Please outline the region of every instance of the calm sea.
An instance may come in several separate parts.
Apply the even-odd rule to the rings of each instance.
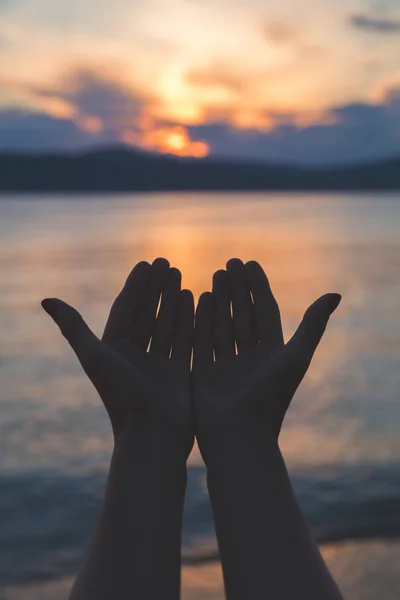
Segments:
[[[176,194],[77,197],[4,197],[0,199],[0,556],[0,586],[57,578],[76,571],[102,496],[112,445],[111,431],[104,409],[63,338],[39,304],[44,296],[58,296],[78,307],[97,334],[101,334],[110,305],[135,262],[164,256],[183,271],[183,284],[198,294],[210,288],[212,273],[233,256],[259,260],[265,268],[281,307],[286,337],[291,335],[308,305],[319,295],[330,291],[343,293],[343,302],[330,324],[308,376],[294,400],[282,434],[282,445],[300,502],[319,541],[400,536],[400,435],[400,195],[376,195]],[[216,550],[209,504],[205,493],[204,470],[196,449],[190,459],[183,553],[186,561],[214,560]]]

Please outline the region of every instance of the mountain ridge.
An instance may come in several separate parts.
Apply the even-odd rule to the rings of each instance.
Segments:
[[[111,146],[75,152],[32,153],[0,152],[0,192],[63,192],[67,193],[169,191],[254,191],[258,190],[285,191],[388,191],[400,190],[400,156],[367,163],[311,167],[292,163],[252,162],[244,160],[230,160],[213,157],[198,159],[151,153],[123,146]]]

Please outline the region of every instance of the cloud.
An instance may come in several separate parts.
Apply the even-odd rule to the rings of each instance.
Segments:
[[[103,136],[91,135],[79,127],[74,121],[67,119],[57,119],[42,113],[26,112],[19,110],[2,110],[0,114],[0,151],[20,151],[24,150],[31,151],[71,150],[106,142]]]
[[[146,101],[145,95],[132,88],[115,74],[99,74],[95,69],[79,68],[70,72],[59,84],[45,88],[19,84],[15,86],[18,91],[28,95],[35,109],[27,111],[19,110],[5,110],[0,113],[0,147],[4,149],[35,149],[40,150],[71,149],[89,145],[114,142],[120,140],[128,127],[133,131],[138,131],[141,114]],[[8,82],[8,88],[12,89],[12,82]]]
[[[90,68],[80,68],[73,71],[64,78],[61,85],[46,89],[40,88],[36,89],[37,96],[44,98],[52,98],[69,104],[75,110],[76,114],[85,118],[97,118],[104,129],[117,131],[129,126],[134,126],[140,116],[144,104],[150,99],[142,94],[122,80],[122,76],[100,73]]]
[[[15,85],[17,89],[30,95],[35,101],[36,111],[6,110],[0,113],[0,150],[65,150],[103,144],[113,144],[122,142],[139,146],[152,151],[171,152],[181,156],[205,156],[208,152],[208,146],[201,140],[192,141],[186,128],[176,123],[164,122],[150,116],[149,111],[156,99],[132,87],[116,74],[100,74],[94,70],[81,68],[73,71],[63,80],[62,84],[47,88],[43,88]]]
[[[252,129],[241,130],[229,126],[224,123],[217,123],[188,128],[193,138],[200,136],[209,146],[210,154],[238,159],[243,158],[247,159],[285,162],[289,161],[313,165],[323,164],[344,163],[372,160],[387,156],[400,154],[400,88],[389,90],[382,104],[355,103],[333,108],[327,113],[325,122],[303,127],[295,124],[295,119],[286,114],[285,122],[279,123],[268,132],[262,132]]]
[[[388,88],[380,103],[352,103],[334,107],[326,113],[325,118],[311,125],[300,126],[297,114],[269,114],[273,126],[267,131],[261,131],[254,128],[238,128],[221,121],[184,128],[176,123],[159,123],[148,117],[139,116],[140,108],[147,109],[135,95],[130,96],[124,85],[110,86],[86,76],[78,78],[80,85],[70,88],[59,100],[71,102],[76,110],[88,118],[101,120],[102,128],[92,127],[90,122],[81,121],[75,116],[58,118],[36,112],[6,111],[0,112],[0,150],[69,150],[115,143],[122,141],[150,149],[185,155],[203,156],[209,149],[211,156],[262,161],[293,162],[315,165],[356,162],[376,159],[387,156],[400,154],[400,86]],[[109,98],[110,104],[104,105],[105,98]]]
[[[397,19],[381,18],[363,14],[354,14],[349,17],[350,24],[354,27],[365,31],[392,34],[400,33],[400,20]]]

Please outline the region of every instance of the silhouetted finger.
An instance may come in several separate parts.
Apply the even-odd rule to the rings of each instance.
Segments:
[[[232,303],[233,320],[234,332],[235,338],[239,352],[251,346],[255,341],[252,322],[252,302],[250,293],[247,287],[244,264],[240,259],[231,259],[227,264],[227,269],[230,285],[230,291]]]
[[[230,290],[228,273],[224,270],[220,270],[215,273],[213,279],[214,315],[214,341],[216,358],[224,356],[235,356],[235,344],[233,326],[231,315],[230,300]]]
[[[151,267],[151,271],[146,291],[141,308],[140,314],[138,318],[138,343],[146,350],[153,332],[153,328],[156,318],[161,294],[163,290],[169,269],[169,262],[163,258],[158,258],[153,263]]]
[[[181,285],[181,274],[179,270],[175,268],[170,268],[167,274],[164,287],[162,291],[160,309],[156,320],[153,327],[151,346],[151,350],[163,354],[169,357],[174,337],[178,314],[179,306],[179,301]]]
[[[330,317],[339,304],[341,299],[340,294],[328,294],[321,297],[308,308],[299,327],[291,339],[282,350],[275,355],[276,364],[272,371],[275,378],[276,393],[273,400],[276,404],[277,411],[274,425],[276,434],[278,435],[283,421],[284,416],[295,393],[307,372],[316,349],[323,335]]]
[[[278,305],[272,293],[268,279],[262,267],[255,261],[250,261],[245,266],[248,287],[252,294],[254,307],[253,311],[254,319],[254,323],[257,339],[264,343],[271,351],[275,351],[284,344],[280,313]]]
[[[103,355],[101,342],[88,326],[80,314],[76,309],[59,299],[51,298],[42,301],[42,307],[51,317],[58,326],[63,335],[69,343],[89,377],[93,376],[93,368],[100,367]]]
[[[302,321],[297,330],[288,344],[298,352],[311,361],[313,355],[324,333],[330,317],[332,313],[337,309],[342,297],[338,294],[326,294],[318,299],[309,307],[305,313]]]
[[[61,300],[55,299],[47,299],[42,302],[43,308],[54,320],[74,351],[85,372],[97,390],[113,422],[120,415],[122,395],[118,393],[118,389],[124,391],[131,385],[132,373],[136,368],[131,364],[128,371],[122,368],[118,354],[104,343],[100,341],[87,325],[78,311]]]
[[[299,379],[303,378],[311,362],[313,356],[324,333],[331,314],[335,311],[341,300],[340,294],[327,294],[321,297],[310,306],[305,313],[302,321],[297,330],[291,339],[286,345],[285,350],[289,359],[293,364],[293,372],[297,372]]]
[[[188,290],[184,290],[180,291],[178,322],[175,334],[172,351],[172,355],[190,368],[192,349],[194,341],[194,300],[192,292]]]
[[[196,312],[195,321],[194,361],[194,368],[197,369],[208,365],[212,363],[214,358],[213,353],[213,298],[211,292],[205,292],[200,296]]]
[[[146,291],[146,287],[151,273],[151,267],[149,263],[145,262],[141,262],[137,264],[128,277],[122,290],[114,302],[107,322],[103,336],[103,340],[107,343],[114,341],[112,340],[128,339],[133,342],[137,341],[137,333],[136,328],[138,316],[138,311],[143,300]]]

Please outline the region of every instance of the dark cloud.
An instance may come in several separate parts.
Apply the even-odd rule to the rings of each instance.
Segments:
[[[118,78],[107,74],[101,74],[93,70],[81,68],[69,74],[58,88],[37,90],[38,96],[46,96],[55,97],[68,102],[75,107],[79,114],[97,117],[101,120],[106,128],[115,130],[133,125],[138,118],[143,105],[147,100],[144,95],[133,89]]]
[[[52,150],[70,150],[77,149],[104,141],[101,136],[90,135],[79,128],[73,121],[65,119],[56,119],[41,113],[36,113],[12,110],[3,110],[0,114],[0,151],[15,150],[43,151]]]
[[[61,84],[47,88],[21,87],[24,92],[36,97],[39,102],[60,101],[72,107],[75,118],[55,118],[41,112],[6,110],[0,113],[0,149],[27,149],[32,150],[71,149],[96,144],[113,143],[121,139],[123,133],[128,128],[135,132],[142,108],[150,99],[125,83],[118,71],[113,75],[106,72],[101,74],[91,69],[80,68],[75,70],[65,77]],[[93,124],[93,117],[96,118],[95,128],[90,130],[90,124]],[[5,86],[12,89],[12,82],[5,82]]]
[[[123,124],[131,121],[139,116],[140,110],[143,100],[139,98],[136,92],[117,80],[110,78],[103,77],[89,70],[81,70],[74,74],[71,80],[71,86],[65,97],[75,105],[78,109],[87,114],[96,116],[108,123]]]
[[[349,17],[349,21],[352,26],[358,29],[371,32],[384,33],[391,34],[400,33],[400,20],[397,19],[381,18],[363,14],[354,14]]]
[[[192,140],[202,140],[209,143],[211,155],[230,158],[282,162],[295,162],[313,165],[356,162],[400,154],[400,87],[388,91],[385,99],[379,104],[349,104],[332,109],[329,116],[332,124],[317,124],[305,127],[296,126],[292,117],[275,115],[276,126],[268,132],[237,129],[224,123],[212,123],[188,128]],[[87,133],[71,120],[52,118],[43,114],[12,111],[2,111],[0,115],[0,149],[26,150],[78,149],[83,147],[114,143],[120,140],[118,130],[106,129],[95,134]]]
[[[306,127],[298,127],[288,117],[267,133],[254,130],[239,130],[222,123],[217,123],[189,128],[192,139],[201,139],[209,144],[211,154],[233,158],[244,158],[254,160],[279,161],[291,161],[313,165],[351,162],[369,160],[390,155],[400,154],[400,89],[389,92],[384,102],[378,105],[358,104],[351,104],[332,109],[330,116],[332,124],[318,124]]]

